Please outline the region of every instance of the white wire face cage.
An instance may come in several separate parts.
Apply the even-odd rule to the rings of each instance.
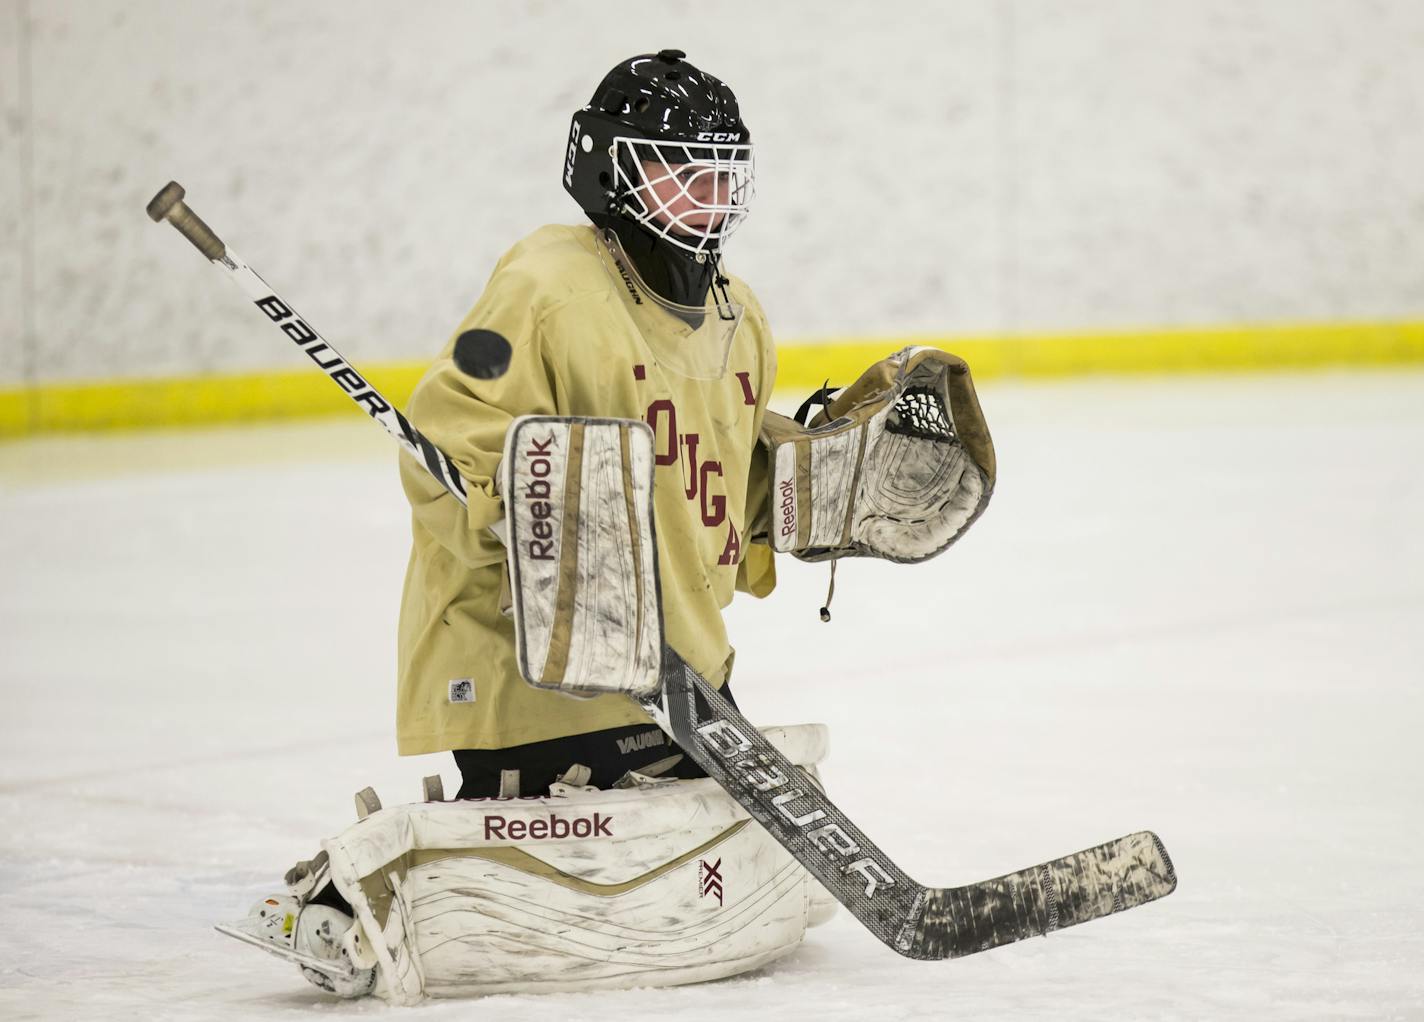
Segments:
[[[750,143],[686,143],[615,137],[612,152],[618,194],[623,195],[624,209],[646,228],[680,248],[696,253],[719,248],[746,218],[754,192],[754,146]]]

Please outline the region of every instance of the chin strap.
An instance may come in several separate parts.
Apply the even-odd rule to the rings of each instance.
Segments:
[[[716,302],[719,316],[723,321],[733,321],[736,317],[732,300],[728,290],[731,281],[722,273],[721,254],[719,250],[713,250],[712,259],[713,284],[718,297]]]

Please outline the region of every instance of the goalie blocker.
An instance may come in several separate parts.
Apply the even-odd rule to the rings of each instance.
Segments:
[[[517,656],[522,675],[530,684],[571,694],[621,692],[640,698],[658,690],[663,633],[653,509],[653,431],[644,423],[626,419],[526,416],[515,419],[506,435],[502,467],[508,567]]]

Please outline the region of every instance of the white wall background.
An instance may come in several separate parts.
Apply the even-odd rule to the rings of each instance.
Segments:
[[[568,117],[615,61],[672,45],[735,87],[760,147],[757,209],[733,246],[731,265],[756,286],[782,339],[857,333],[974,333],[1264,321],[1415,318],[1424,314],[1424,1],[1410,0],[970,0],[849,4],[723,0],[714,4],[325,0],[0,0],[0,384],[289,366],[239,294],[171,231],[148,222],[143,204],[171,177],[186,185],[192,206],[356,362],[420,358],[435,352],[475,297],[498,254],[542,222],[580,219],[558,180]]]

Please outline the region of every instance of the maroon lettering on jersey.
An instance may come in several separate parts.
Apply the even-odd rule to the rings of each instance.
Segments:
[[[752,407],[756,404],[756,400],[750,379],[750,373],[747,371],[737,371],[736,376],[741,383],[745,404]]]
[[[644,364],[634,364],[632,367],[633,376],[636,381],[643,381],[646,377],[646,370]]]
[[[679,435],[677,431],[677,415],[675,406],[670,399],[657,399],[648,406],[646,420],[656,436],[660,438],[662,449],[656,453],[655,464],[659,466],[669,466],[677,463],[678,459]],[[665,416],[667,420],[665,428],[659,429],[659,423]]]
[[[670,399],[662,398],[648,404],[645,419],[657,437],[655,444],[655,465],[667,467],[682,462],[684,496],[691,502],[697,502],[701,523],[708,528],[717,528],[727,521],[726,495],[722,492],[713,492],[713,480],[724,478],[722,463],[715,460],[699,461],[700,433],[679,434],[677,430],[677,409]],[[723,558],[730,556],[731,560],[719,560],[720,564],[737,563],[740,555],[740,541],[734,530],[723,553]]]
[[[696,500],[699,492],[699,479],[697,450],[700,440],[700,433],[688,433],[682,439],[686,450],[684,475],[687,482],[684,488],[685,495],[688,500]]]
[[[718,565],[733,565],[739,563],[741,555],[741,546],[739,536],[734,524],[728,521],[728,535],[724,549],[718,560]]]
[[[699,471],[702,486],[701,517],[703,524],[709,527],[720,525],[725,519],[726,496],[718,494],[709,498],[708,480],[713,475],[722,477],[722,467],[719,461],[705,461],[700,467]]]

